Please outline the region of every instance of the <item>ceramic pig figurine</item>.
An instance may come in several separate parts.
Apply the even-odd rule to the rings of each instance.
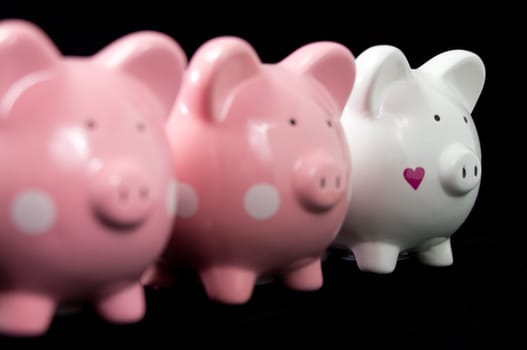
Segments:
[[[334,239],[346,214],[349,172],[349,154],[339,119],[353,84],[355,73],[354,57],[350,51],[340,44],[329,42],[312,43],[300,48],[277,64],[263,64],[249,43],[237,37],[220,37],[203,44],[189,63],[179,97],[168,123],[167,132],[178,177],[179,206],[177,223],[163,261],[166,267],[179,265],[189,267],[198,272],[209,299],[228,304],[242,304],[250,299],[255,283],[259,277],[271,275],[282,276],[284,284],[295,290],[316,290],[322,286],[321,255]]]
[[[461,50],[448,51],[438,55],[416,69],[411,69],[403,53],[394,46],[376,46],[367,50],[357,58],[357,82],[346,106],[342,119],[350,150],[352,198],[347,216],[336,243],[351,248],[360,270],[381,273],[393,272],[400,252],[413,252],[423,263],[434,266],[452,265],[453,258],[449,239],[469,215],[477,197],[482,174],[480,143],[471,113],[484,86],[485,70],[482,61],[473,53]]]
[[[132,33],[116,41],[92,57],[63,57],[44,33],[34,25],[21,20],[0,21],[0,172],[2,176],[0,180],[0,332],[13,335],[38,335],[46,332],[58,304],[91,300],[104,318],[114,322],[132,322],[141,319],[145,311],[144,294],[138,277],[160,256],[169,237],[177,204],[168,142],[164,136],[164,125],[177,94],[186,61],[184,53],[177,43],[161,33],[151,32]]]

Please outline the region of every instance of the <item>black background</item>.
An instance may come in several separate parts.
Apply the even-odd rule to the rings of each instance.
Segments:
[[[319,292],[301,293],[287,290],[278,284],[258,286],[249,304],[241,306],[225,306],[208,301],[200,285],[185,281],[170,289],[156,291],[147,289],[148,312],[144,320],[135,325],[119,326],[104,323],[88,308],[78,313],[55,317],[48,334],[33,341],[61,341],[70,337],[84,338],[105,336],[117,339],[143,338],[175,342],[189,338],[193,341],[220,336],[240,337],[244,335],[254,336],[251,345],[262,339],[278,339],[281,335],[297,341],[319,337],[328,341],[341,338],[351,347],[361,337],[373,343],[385,337],[402,337],[402,346],[424,338],[423,348],[443,341],[449,347],[469,347],[475,341],[489,337],[518,338],[522,342],[526,324],[527,268],[523,252],[525,229],[514,224],[516,208],[522,208],[521,188],[520,147],[512,145],[512,130],[522,117],[521,107],[513,116],[509,111],[511,105],[522,105],[512,100],[514,48],[504,43],[516,34],[508,25],[512,20],[499,14],[494,7],[490,13],[449,11],[440,15],[436,10],[437,4],[423,4],[417,9],[386,9],[380,3],[364,10],[351,3],[302,3],[302,9],[285,10],[284,4],[246,2],[230,7],[225,4],[215,6],[205,3],[176,3],[160,6],[144,2],[130,2],[122,7],[93,2],[88,5],[38,7],[6,5],[0,6],[0,18],[22,18],[32,21],[44,29],[65,55],[91,55],[120,36],[143,29],[158,30],[175,37],[190,58],[202,42],[220,35],[236,35],[248,40],[255,48],[264,62],[277,62],[301,45],[318,40],[334,40],[346,45],[356,56],[368,47],[379,44],[390,44],[401,48],[414,68],[445,50],[460,48],[473,51],[483,59],[487,70],[487,81],[473,114],[480,135],[483,157],[483,179],[479,197],[469,218],[453,237],[454,266],[444,268],[425,267],[413,260],[400,261],[395,272],[389,275],[377,275],[359,272],[354,262],[340,259],[334,254],[324,263],[325,284]],[[0,338],[1,342],[14,339]]]

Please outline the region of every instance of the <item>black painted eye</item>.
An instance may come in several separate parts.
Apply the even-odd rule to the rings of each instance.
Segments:
[[[467,125],[468,124],[468,120],[466,116],[463,116],[464,121]]]
[[[434,114],[434,120],[439,122],[441,118],[440,117],[440,116],[436,114],[435,116]]]
[[[294,118],[290,118],[289,121],[290,125],[295,126],[297,123],[296,119]]]
[[[95,129],[97,124],[95,120],[93,119],[88,119],[85,123],[86,128],[90,130],[94,130]]]
[[[332,120],[327,120],[327,125],[330,127],[334,126],[333,125],[331,121]]]
[[[140,132],[144,132],[146,129],[146,125],[142,122],[138,122],[136,126],[138,131]]]

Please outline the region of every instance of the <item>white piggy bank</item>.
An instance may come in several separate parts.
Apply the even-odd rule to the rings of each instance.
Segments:
[[[481,59],[473,53],[462,50],[452,50],[438,55],[416,69],[412,69],[401,50],[391,46],[375,46],[362,53],[357,59],[357,76],[354,89],[347,103],[342,119],[351,154],[351,200],[347,215],[335,244],[351,249],[360,270],[378,273],[389,273],[394,271],[399,255],[404,252],[414,252],[423,263],[435,266],[450,266],[453,261],[450,238],[468,216],[477,198],[482,174],[479,138],[471,114],[484,85],[485,69]]]

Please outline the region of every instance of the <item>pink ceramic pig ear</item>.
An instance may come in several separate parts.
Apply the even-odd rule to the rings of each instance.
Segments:
[[[39,28],[33,24],[23,20],[13,19],[0,21],[0,95],[3,99],[9,90],[15,87],[15,83],[37,71],[42,71],[52,67],[58,60],[61,55],[59,51],[45,33]]]
[[[434,57],[418,68],[419,71],[439,78],[456,96],[468,111],[472,111],[482,91],[485,79],[485,68],[483,62],[478,56],[471,52],[463,50],[451,50],[438,55]]]
[[[126,35],[112,43],[94,56],[95,60],[112,69],[118,69],[136,78],[151,90],[160,101],[165,110],[167,118],[178,94],[187,60],[185,53],[178,43],[168,36],[159,32],[149,31],[143,31]]]
[[[338,109],[342,110],[352,90],[355,80],[355,60],[353,54],[343,45],[333,42],[316,42],[304,46],[298,49],[280,62],[280,65],[286,66],[287,68],[313,77],[326,88],[338,105]]]
[[[220,122],[225,119],[233,97],[238,87],[249,79],[259,74],[261,63],[257,54],[249,43],[240,38],[234,37],[219,37],[211,40],[201,46],[194,55],[189,65],[185,82],[185,94],[183,98],[187,107],[195,113],[216,122]]]
[[[406,80],[411,76],[411,69],[407,60],[403,53],[398,48],[387,45],[380,45],[369,48],[358,56],[356,61],[357,65],[357,82],[348,102],[347,107],[362,112],[366,115],[371,116],[377,116],[386,99],[387,94],[396,83]]]

